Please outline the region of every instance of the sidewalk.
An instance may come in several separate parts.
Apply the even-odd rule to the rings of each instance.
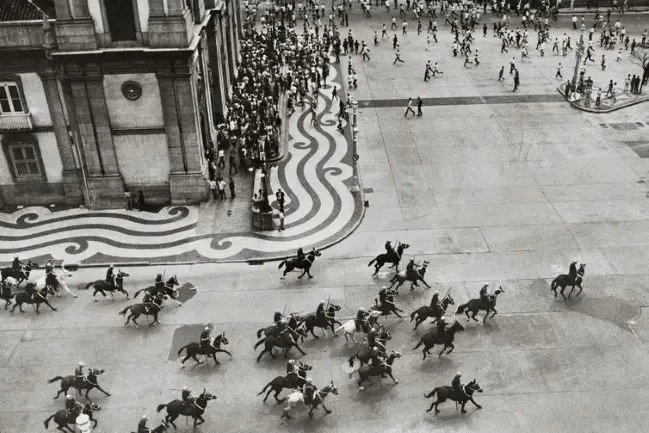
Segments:
[[[649,101],[649,94],[645,93],[640,94],[624,93],[622,88],[616,88],[616,98],[605,97],[605,92],[602,92],[602,96],[599,107],[595,106],[596,91],[592,92],[589,105],[585,105],[585,97],[575,101],[570,101],[570,104],[575,108],[584,111],[595,113],[606,113],[614,111],[644,102]],[[566,96],[565,91],[566,83],[563,83],[556,88],[565,98]]]

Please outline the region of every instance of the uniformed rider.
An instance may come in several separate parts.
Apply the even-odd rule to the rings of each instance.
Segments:
[[[110,264],[106,271],[106,276],[105,280],[109,287],[116,288],[115,279],[114,268],[113,264]]]
[[[19,258],[18,256],[15,256],[12,263],[12,270],[17,274],[22,272],[25,265]]]
[[[312,383],[312,379],[311,377],[307,377],[305,383],[302,388],[302,391],[304,399],[304,404],[307,405],[311,405],[312,402],[314,397],[315,393],[317,390],[316,386]]]
[[[320,301],[320,302],[316,310],[316,319],[321,323],[327,323],[329,320],[326,309],[325,308],[325,301]]]
[[[376,347],[381,351],[385,352],[385,348],[384,346],[377,338],[377,332],[378,332],[376,328],[371,328],[367,335],[367,342],[369,347],[371,348]]]
[[[367,327],[367,323],[366,322],[369,315],[363,307],[362,307],[358,309],[357,315],[355,321],[355,328],[357,332],[366,332]]]
[[[200,347],[204,349],[210,348],[209,347],[211,343],[211,330],[209,326],[205,326],[203,330],[200,335]]]
[[[575,282],[577,278],[578,275],[577,270],[577,261],[573,261],[569,266],[569,273],[568,275],[571,282]]]
[[[446,331],[447,321],[446,323],[446,318],[442,316],[436,321],[436,325],[438,333],[441,334],[445,333]]]
[[[433,295],[431,300],[430,307],[436,308],[434,307],[437,306],[441,308],[441,303],[439,297],[439,291],[435,291],[434,295]]]
[[[85,382],[86,376],[83,370],[85,366],[85,364],[83,361],[79,361],[77,366],[75,368],[74,374],[76,382],[80,386]]]
[[[383,286],[381,290],[380,290],[378,294],[381,307],[389,305],[394,306],[393,297],[389,290],[386,286]]]
[[[276,324],[278,324],[284,317],[282,313],[278,310],[275,310],[273,318],[273,322]]]
[[[304,260],[305,259],[305,255],[302,247],[299,247],[297,251],[297,261],[300,262]]]
[[[408,280],[410,280],[414,281],[414,286],[418,286],[417,281],[419,278],[419,274],[417,270],[418,265],[416,265],[415,260],[414,258],[411,258],[406,267],[406,276]]]
[[[138,424],[137,431],[137,433],[150,433],[151,430],[147,427],[147,415],[142,415],[142,416]]]
[[[164,289],[165,285],[162,274],[157,274],[156,276],[154,285],[157,290],[159,290]]]
[[[83,405],[75,399],[72,395],[68,394],[66,398],[65,404],[66,414],[69,419],[70,417],[75,418],[80,414],[83,409]]]
[[[457,392],[461,393],[463,396],[464,392],[463,385],[461,382],[461,373],[457,372],[451,383],[452,388]]]
[[[287,363],[286,370],[287,376],[290,376],[292,374],[298,375],[298,367],[294,360],[290,359]]]
[[[385,245],[386,253],[389,259],[390,258],[394,256],[394,257],[398,257],[398,255],[394,249],[394,248],[391,243],[391,241],[386,241]]]
[[[54,268],[51,262],[47,262],[45,267],[46,277],[46,286],[56,289],[58,288],[58,281],[55,271],[54,273]]]
[[[488,302],[490,298],[490,295],[488,291],[489,283],[484,283],[484,284],[480,290],[479,295],[480,293],[480,299],[484,301]]]
[[[181,394],[182,401],[188,406],[192,404],[194,400],[191,390],[189,387],[185,386],[182,391]]]
[[[370,356],[370,361],[373,366],[377,366],[381,364],[385,359],[385,353],[381,351],[378,347],[374,346],[372,349],[372,352]]]

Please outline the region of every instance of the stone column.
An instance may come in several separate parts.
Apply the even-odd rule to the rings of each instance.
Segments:
[[[168,14],[169,16],[174,15],[181,15],[183,14],[185,9],[185,5],[184,0],[167,0],[168,2]]]
[[[85,81],[70,81],[71,97],[75,116],[81,140],[80,146],[83,150],[83,157],[87,171],[89,176],[102,176],[102,167],[97,146],[93,122],[87,95]]]
[[[71,5],[72,9],[72,14],[73,18],[88,18],[90,17],[88,5],[88,0],[70,0]]]
[[[70,19],[71,17],[70,9],[69,5],[68,0],[54,0],[56,13],[56,17],[59,19]],[[49,17],[52,18],[54,17]]]
[[[220,15],[218,16],[217,31],[217,44],[219,48],[219,54],[220,54],[218,63],[223,81],[225,95],[224,99],[228,97],[230,93],[230,87],[231,83],[229,63],[230,64],[229,52],[227,43],[226,28],[226,23],[224,18]]]
[[[163,0],[148,0],[149,4],[149,17],[158,17],[165,16],[163,2]]]
[[[79,205],[83,201],[81,184],[81,178],[77,169],[74,158],[60,94],[59,91],[56,72],[52,71],[51,72],[41,73],[40,75],[44,88],[48,106],[56,138],[58,150],[61,158],[63,169],[63,184],[66,197],[66,203],[70,205]]]
[[[223,85],[220,61],[221,61],[220,48],[217,38],[216,29],[217,19],[215,18],[213,23],[207,26],[206,30],[207,38],[207,46],[209,53],[209,65],[211,76],[210,80],[212,96],[212,108],[214,116],[211,122],[217,123],[216,118],[216,112],[225,115],[225,99],[223,93]]]

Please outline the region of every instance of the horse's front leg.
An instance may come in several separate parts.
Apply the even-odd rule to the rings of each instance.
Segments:
[[[204,423],[206,421],[201,417],[203,416],[196,414],[198,415],[194,416],[194,426],[196,426]]]
[[[463,400],[461,406],[461,413],[465,414],[466,413],[468,412],[465,409],[465,407],[467,400]]]
[[[450,347],[450,350],[447,351],[447,354],[449,354],[453,351],[455,347],[453,343],[450,343],[444,347]]]
[[[305,356],[306,354],[299,346],[296,342],[294,345],[295,349],[296,347],[300,353]]]
[[[329,414],[331,413],[331,410],[330,410],[325,406],[324,401],[321,401],[321,405],[326,413]],[[312,410],[317,408],[317,406],[313,406],[312,409]]]
[[[50,307],[52,311],[57,311],[57,309],[51,305],[47,300],[46,298],[43,302],[49,307]],[[38,310],[38,305],[37,308]]]
[[[427,288],[431,288],[431,286],[422,278],[420,278],[420,282],[421,281],[425,284]]]
[[[305,268],[300,276],[298,276],[298,279],[301,279],[307,272],[307,268]]]
[[[215,353],[220,353],[218,352],[224,353],[230,356],[231,357],[233,356],[230,352],[224,349],[217,349]]]
[[[94,387],[103,393],[107,396],[111,396],[111,394],[106,391],[98,385],[94,385],[96,386]],[[87,398],[87,394],[86,392],[86,396]],[[89,388],[88,391],[90,390]]]
[[[493,313],[490,318],[492,318],[497,314],[497,310],[494,308],[492,308]]]
[[[478,404],[477,403],[473,398],[474,397],[469,397],[469,399],[478,409],[482,409],[482,406]]]
[[[310,267],[307,267],[305,270],[305,271],[307,274],[309,278],[313,278],[313,277],[310,273]]]
[[[391,372],[387,374],[389,375],[388,376],[392,379],[395,384],[397,384],[400,382],[396,379],[395,378]]]

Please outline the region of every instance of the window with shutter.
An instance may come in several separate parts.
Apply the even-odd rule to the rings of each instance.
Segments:
[[[106,0],[104,3],[109,27],[111,35],[111,40],[115,42],[120,41],[135,41],[136,39],[135,12],[134,14],[133,0]]]

